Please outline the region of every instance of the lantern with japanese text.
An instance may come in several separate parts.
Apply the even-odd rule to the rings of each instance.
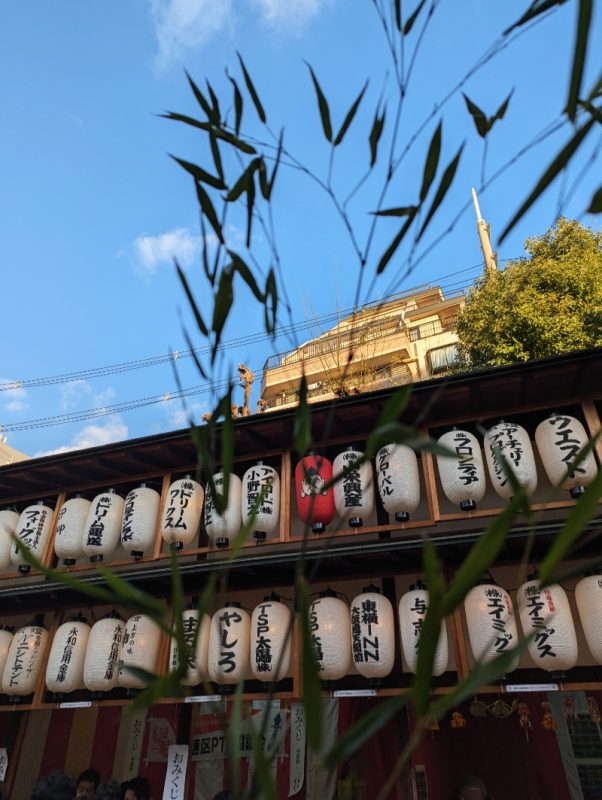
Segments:
[[[531,496],[537,487],[537,475],[534,455],[528,432],[520,425],[509,422],[502,421],[486,431],[484,443],[486,459],[491,480],[496,493],[504,499],[510,499],[514,491],[508,478],[507,472],[509,468],[527,496]]]
[[[378,488],[383,507],[389,515],[394,515],[395,522],[406,522],[410,519],[410,515],[418,508],[420,501],[420,483],[418,465],[416,454],[409,446],[401,444],[392,444],[382,447],[376,454],[376,467]]]
[[[2,691],[10,696],[21,697],[33,694],[42,670],[43,658],[48,642],[48,631],[36,621],[32,624],[19,629],[15,634],[10,645],[2,678]]]
[[[116,688],[118,681],[118,673],[125,623],[116,611],[112,611],[106,616],[95,623],[91,629],[86,650],[83,674],[83,682],[86,688],[97,696]]]
[[[124,505],[124,499],[112,489],[97,495],[93,500],[84,526],[83,545],[83,553],[89,557],[92,563],[99,562],[112,554],[119,544]]]
[[[457,457],[437,455],[437,462],[442,489],[446,497],[453,503],[460,506],[461,510],[468,512],[474,511],[486,493],[486,483],[485,470],[480,446],[476,437],[470,432],[453,428],[438,439],[438,445],[456,454]]]
[[[292,630],[291,625],[291,613],[289,609],[284,603],[280,602],[277,595],[272,595],[267,597],[254,609],[251,620],[250,653],[251,670],[255,678],[266,683],[278,681],[290,674]]]
[[[208,538],[218,548],[228,547],[231,539],[235,538],[241,528],[241,502],[242,486],[240,478],[235,473],[230,473],[226,508],[221,515],[218,513],[210,484],[206,488],[204,515],[204,525]],[[213,475],[213,482],[217,493],[223,497],[224,493],[224,475],[222,471]]]
[[[563,588],[556,584],[542,588],[538,580],[531,576],[517,591],[518,606],[520,619],[525,636],[534,635],[528,644],[529,653],[536,666],[550,672],[561,673],[575,666],[578,655],[577,639],[568,598]]]
[[[212,616],[209,641],[208,670],[211,681],[223,687],[233,686],[246,678],[249,667],[250,637],[250,617],[247,611],[241,608],[239,602],[229,602]]]
[[[0,676],[3,674],[10,646],[14,637],[14,628],[6,625],[0,625]]]
[[[74,619],[63,623],[57,630],[52,641],[46,669],[46,685],[48,690],[56,694],[67,694],[83,687],[83,675],[86,652],[90,631],[90,627],[83,617],[79,616]]]
[[[535,439],[544,468],[551,483],[555,485],[560,483],[580,452],[588,443],[588,437],[584,427],[578,419],[564,414],[552,414],[549,418],[541,422],[536,428]],[[563,489],[570,491],[571,497],[575,498],[584,492],[586,486],[593,481],[597,473],[597,466],[593,452],[590,450],[571,471],[569,477],[561,483]]]
[[[193,655],[193,660],[188,665],[187,675],[181,680],[182,685],[195,686],[208,679],[208,655],[211,618],[208,614],[204,614],[200,627],[197,634],[199,613],[197,609],[191,608],[183,611],[183,621],[184,639],[189,650]],[[170,670],[178,669],[179,651],[176,639],[172,638],[170,650]]]
[[[428,591],[422,582],[418,581],[415,585],[411,586],[409,591],[402,596],[399,603],[399,615],[400,635],[404,657],[410,672],[416,674],[420,635],[428,607]],[[440,634],[433,663],[432,675],[439,676],[447,670],[449,656],[447,631],[445,620],[442,620]]]
[[[575,598],[582,626],[590,653],[598,665],[602,663],[602,627],[600,623],[602,616],[602,572],[597,572],[596,574],[588,575],[580,580],[575,587]]]
[[[53,510],[41,501],[37,504],[28,506],[21,514],[16,527],[15,536],[20,543],[27,546],[30,552],[39,560],[43,559],[44,552],[49,536],[52,522]],[[18,571],[26,575],[32,567],[25,562],[18,546],[14,542],[11,551],[11,560],[13,564],[18,565]]]
[[[374,507],[374,482],[372,466],[369,461],[360,462],[364,454],[350,446],[336,457],[333,464],[333,474],[341,476],[334,485],[334,498],[336,511],[340,519],[348,522],[350,527],[361,527],[366,519],[372,514]]]
[[[19,518],[19,514],[15,511],[8,509],[2,509],[0,512],[0,570],[6,569],[11,564],[11,550],[13,543],[13,536],[15,535]]]
[[[256,465],[249,468],[245,473],[242,480],[242,524],[246,526],[255,510],[254,520],[251,527],[253,538],[259,543],[277,530],[279,521],[280,493],[280,481],[277,471],[259,460]],[[261,497],[263,502],[258,503]]]
[[[130,689],[140,689],[146,686],[144,679],[133,673],[129,668],[138,668],[150,673],[156,672],[161,638],[161,631],[151,618],[145,615],[136,615],[129,618],[125,627],[122,643],[121,657],[118,670],[118,685]]]
[[[320,592],[319,598],[312,603],[309,609],[309,625],[314,655],[317,663],[321,679],[325,681],[339,680],[349,672],[351,665],[351,631],[349,621],[349,609],[346,603],[330,590]]]
[[[203,506],[204,492],[202,485],[193,479],[187,474],[184,478],[174,481],[169,488],[163,513],[161,530],[164,541],[170,544],[170,549],[179,550],[185,545],[190,544],[198,533]]]
[[[393,668],[395,656],[395,629],[393,608],[391,603],[376,586],[370,585],[351,602],[350,614],[352,659],[358,672],[364,677],[377,682],[388,675]]]
[[[299,517],[305,525],[311,526],[313,532],[317,534],[324,532],[334,516],[335,510],[333,487],[323,488],[332,482],[333,474],[333,466],[327,458],[310,453],[296,464],[295,473],[296,497]]]
[[[63,565],[70,566],[75,564],[77,560],[83,556],[83,537],[85,524],[91,505],[89,500],[78,495],[66,501],[62,506],[58,517],[54,542],[54,547],[57,557],[63,560]]]
[[[493,580],[484,580],[481,584],[472,588],[465,597],[464,606],[471,649],[476,663],[488,663],[500,654],[513,648],[518,643],[518,632],[511,597],[506,590],[494,584]],[[513,671],[519,663],[517,659],[507,668],[507,672]]]
[[[133,558],[139,559],[143,556],[145,551],[152,550],[154,542],[160,503],[160,496],[158,492],[143,483],[138,487],[128,493],[125,500],[123,514],[121,532],[121,542],[124,549],[130,552]]]

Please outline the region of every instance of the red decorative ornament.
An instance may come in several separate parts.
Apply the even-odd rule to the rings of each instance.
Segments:
[[[553,716],[551,709],[550,703],[545,701],[540,704],[543,710],[543,716],[541,724],[544,729],[551,731],[555,731],[558,726]]]
[[[306,526],[311,526],[314,533],[323,533],[333,518],[335,511],[333,488],[324,489],[324,486],[331,482],[333,475],[333,468],[331,463],[327,458],[310,454],[302,459],[296,466],[295,473],[296,496],[299,516]]]
[[[563,701],[565,708],[564,714],[564,718],[568,727],[572,730],[574,725],[575,720],[574,701],[571,696],[566,696]]]
[[[533,726],[530,720],[530,710],[528,705],[524,702],[520,702],[517,706],[517,712],[519,716],[519,723],[522,729],[525,731],[526,741],[529,742],[529,731]]]
[[[600,724],[601,720],[601,713],[598,704],[596,700],[592,695],[587,698],[588,708],[591,720],[596,724]]]
[[[456,711],[452,713],[452,718],[450,723],[452,728],[459,729],[467,727],[467,720],[463,717],[462,712]]]

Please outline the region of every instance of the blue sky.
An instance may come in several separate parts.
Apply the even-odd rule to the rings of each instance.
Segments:
[[[157,116],[165,110],[198,113],[182,71],[186,68],[199,83],[209,77],[227,108],[231,91],[223,70],[239,75],[235,52],[242,51],[275,130],[284,125],[288,148],[319,174],[326,175],[328,156],[304,59],[314,67],[330,103],[335,130],[367,77],[371,80],[364,101],[334,164],[334,183],[343,193],[368,165],[367,134],[380,96],[391,98],[395,82],[371,0],[132,0],[125,2],[34,1],[3,4],[0,14],[0,177],[0,232],[2,239],[3,330],[0,384],[74,373],[78,379],[0,392],[0,420],[11,446],[32,455],[156,433],[186,424],[180,402],[174,400],[54,426],[11,431],[11,425],[173,393],[177,386],[170,363],[98,376],[81,375],[82,371],[158,356],[186,348],[181,326],[193,324],[171,262],[174,254],[182,261],[203,309],[210,307],[200,275],[198,213],[190,182],[167,153],[204,163],[208,156],[195,133]],[[577,4],[568,3],[496,56],[465,83],[464,91],[490,115],[514,88],[507,116],[493,131],[486,165],[490,176],[559,114],[565,103]],[[348,239],[327,198],[297,172],[284,170],[277,190],[275,219],[285,282],[295,322],[353,306],[358,268]],[[526,3],[435,0],[436,9],[416,62],[400,128],[402,145]],[[458,91],[431,121],[394,178],[385,206],[406,205],[415,201],[428,142],[441,115],[444,119],[442,165],[466,142],[455,183],[416,255],[446,228],[480,181],[482,147]],[[364,280],[361,302],[460,272],[445,281],[451,290],[475,277],[481,257],[471,208],[404,281],[408,251],[401,250],[376,286]],[[500,259],[520,256],[525,237],[544,232],[556,216],[561,198],[566,216],[580,216],[600,182],[599,162],[585,163],[599,142],[592,138],[573,172],[553,187],[500,247]],[[479,196],[484,214],[498,235],[570,131],[566,128],[526,154]],[[241,360],[257,371],[257,386],[266,356],[292,346],[290,340],[258,340],[224,351],[217,378],[232,374]],[[231,340],[262,331],[262,313],[243,291],[224,339]],[[350,211],[360,237],[365,235],[378,183],[367,184]],[[399,221],[383,220],[368,265],[369,273],[399,227]],[[178,359],[181,385],[188,388],[203,383],[189,359]],[[249,103],[242,126],[246,133],[265,135]],[[205,391],[188,402],[197,416],[210,406],[211,394]],[[235,216],[227,231],[231,242],[241,245],[243,221]],[[567,201],[565,196],[585,164],[584,175]],[[259,237],[255,254],[264,261],[267,252]],[[602,34],[598,7],[593,42]],[[589,64],[586,86],[596,65]],[[300,330],[300,342],[311,334]]]

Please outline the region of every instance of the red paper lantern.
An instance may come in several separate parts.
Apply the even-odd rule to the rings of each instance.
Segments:
[[[296,496],[299,516],[306,525],[311,526],[314,533],[322,533],[333,518],[335,511],[334,497],[332,485],[326,491],[323,487],[331,482],[333,475],[333,468],[331,463],[326,457],[310,454],[302,459],[296,466],[295,473]]]

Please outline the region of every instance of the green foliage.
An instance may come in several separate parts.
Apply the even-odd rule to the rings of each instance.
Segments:
[[[504,365],[602,345],[602,234],[589,229],[576,222],[561,218],[546,234],[526,241],[527,257],[512,262],[503,270],[481,280],[470,294],[458,321],[462,368]]]

